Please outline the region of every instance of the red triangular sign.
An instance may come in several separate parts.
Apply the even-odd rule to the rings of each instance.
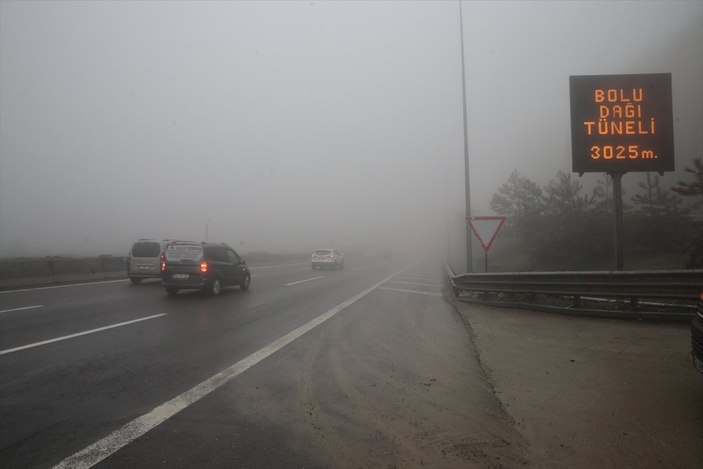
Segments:
[[[471,230],[479,241],[485,253],[487,254],[502,228],[507,218],[504,216],[477,216],[475,217],[466,217],[466,220]]]

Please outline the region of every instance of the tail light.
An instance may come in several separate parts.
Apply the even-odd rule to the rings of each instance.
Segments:
[[[208,265],[207,261],[202,261],[200,264],[200,271],[204,273],[206,273],[208,270]]]
[[[161,271],[164,272],[166,267],[165,261],[165,257],[163,253],[162,255],[161,253],[160,258]]]

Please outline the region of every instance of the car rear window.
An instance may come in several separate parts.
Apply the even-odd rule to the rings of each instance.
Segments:
[[[159,257],[161,250],[160,244],[156,242],[138,242],[133,245],[132,250],[132,257]]]
[[[210,260],[222,262],[228,262],[229,259],[225,249],[220,247],[210,247],[206,249],[206,254],[208,259]]]
[[[323,249],[321,250],[317,250],[313,253],[316,255],[328,255],[332,252],[329,250]]]
[[[200,261],[203,257],[203,248],[201,245],[193,244],[172,244],[167,246],[165,254],[166,260],[171,262],[192,261]]]

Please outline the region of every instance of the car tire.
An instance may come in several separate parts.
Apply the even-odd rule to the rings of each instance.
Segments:
[[[142,282],[142,278],[133,277],[129,277],[132,284],[134,285],[138,285]]]
[[[216,277],[217,278],[214,278],[211,284],[209,289],[209,293],[214,296],[218,295],[221,291],[222,286],[221,283],[220,279]]]
[[[167,287],[166,290],[167,294],[171,296],[174,296],[178,294],[179,289],[175,287]]]
[[[250,275],[247,275],[244,279],[239,285],[242,290],[248,290],[250,285]]]

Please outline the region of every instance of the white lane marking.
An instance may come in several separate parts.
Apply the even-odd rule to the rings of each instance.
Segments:
[[[30,288],[14,290],[10,290],[0,291],[0,294],[31,291],[48,289],[63,288],[76,287],[88,285],[102,284],[120,282],[125,282],[130,279],[119,279],[121,280],[116,280],[93,282],[81,283],[62,285],[58,285],[42,287]]]
[[[294,341],[307,332],[315,328],[376,289],[402,271],[399,271],[357,294],[323,314],[292,331],[247,357],[223,370],[178,396],[158,406],[148,413],[137,418],[100,440],[60,462],[55,468],[89,468],[103,460],[192,404],[219,388],[234,378]]]
[[[0,351],[0,355],[12,353],[18,351],[40,346],[77,337],[107,330],[132,324],[139,322],[148,320],[163,316],[164,316],[168,313],[162,313],[160,314],[154,315],[133,320],[111,325],[77,333],[52,339],[47,340],[13,348]]]
[[[4,310],[0,310],[0,313],[3,313],[17,311],[32,309],[39,308],[43,307],[45,305],[37,305],[33,306],[30,306],[17,308]]]
[[[415,290],[400,289],[392,288],[382,287],[378,289],[381,290],[400,292],[411,293],[427,295],[432,296],[440,296],[438,297],[444,296],[440,293],[428,292],[419,291]]]
[[[441,287],[444,285],[438,284],[430,284],[414,282],[398,281],[395,280],[389,283],[398,284],[403,284],[420,286],[433,287]]]
[[[437,276],[435,275],[419,275],[409,274],[405,274],[401,277],[410,280],[414,280],[433,281],[437,281]]]
[[[319,279],[325,277],[323,276],[319,276],[317,277],[311,278],[299,281],[286,284],[285,285],[285,286],[289,286],[298,284],[314,280]]]
[[[274,265],[258,265],[260,266],[250,265],[249,267],[252,269],[268,268],[281,267],[291,266],[307,264],[307,262],[299,262],[297,263],[282,264]]]

